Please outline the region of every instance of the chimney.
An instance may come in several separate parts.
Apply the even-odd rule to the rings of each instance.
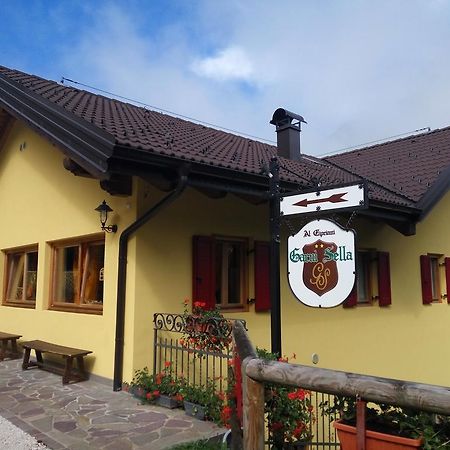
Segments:
[[[302,116],[279,107],[274,113],[270,123],[276,126],[278,155],[293,160],[299,160],[301,155],[300,146],[300,139],[301,123],[307,123]],[[292,123],[295,119],[296,123]]]

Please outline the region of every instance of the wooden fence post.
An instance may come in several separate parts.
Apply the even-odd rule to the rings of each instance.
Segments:
[[[248,361],[253,358],[249,357],[242,362],[242,374],[243,396],[243,440],[244,450],[264,450],[264,433],[265,429],[264,420],[264,384],[256,381],[248,377],[245,372]]]

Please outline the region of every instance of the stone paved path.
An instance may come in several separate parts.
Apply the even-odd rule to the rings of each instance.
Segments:
[[[113,450],[150,449],[154,450],[167,449],[178,443],[207,438],[220,434],[224,430],[209,422],[203,422],[185,415],[183,409],[169,410],[156,406],[142,405],[127,392],[112,392],[112,387],[93,380],[63,386],[60,376],[37,369],[21,371],[21,360],[0,362],[0,415],[54,450],[65,449],[77,450],[98,449]]]

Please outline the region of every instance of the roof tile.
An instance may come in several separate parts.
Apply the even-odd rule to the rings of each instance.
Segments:
[[[260,174],[277,150],[274,146],[123,102],[60,84],[0,66],[0,73],[67,111],[93,124],[113,136],[117,145],[127,147],[130,151],[139,150],[181,159],[186,159],[210,166],[226,167],[236,171]],[[436,180],[442,170],[450,164],[450,127],[432,132],[332,156],[322,160],[304,155],[299,162],[281,158],[281,176],[284,180],[298,183],[300,188],[310,184],[314,178],[324,185],[358,181],[361,177],[369,179],[369,194],[371,199],[388,203],[412,207]]]

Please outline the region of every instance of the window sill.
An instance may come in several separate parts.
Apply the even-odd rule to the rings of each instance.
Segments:
[[[22,302],[14,302],[4,301],[1,306],[15,307],[29,309],[35,309],[36,305],[35,302],[26,303]]]
[[[81,313],[86,314],[103,315],[103,307],[95,306],[91,306],[85,305],[81,306],[62,304],[52,304],[48,309],[52,311],[66,312],[71,313]]]
[[[219,306],[221,312],[226,313],[237,313],[248,312],[249,308],[248,309],[248,305],[244,305],[240,304],[242,305],[229,305]]]

